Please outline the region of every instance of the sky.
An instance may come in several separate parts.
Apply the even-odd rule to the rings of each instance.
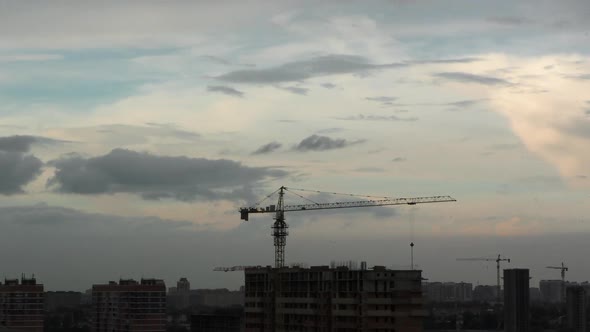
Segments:
[[[506,256],[513,261],[503,266],[531,268],[532,285],[543,279],[559,279],[559,271],[544,268],[564,262],[570,267],[566,278],[576,281],[590,280],[587,258],[590,203],[590,2],[583,0],[473,1],[469,0],[311,1],[0,1],[0,259],[4,278],[33,274],[50,290],[86,290],[94,284],[122,278],[162,277],[170,287],[181,277],[187,277],[195,288],[239,288],[243,274],[212,272],[215,266],[273,265],[272,215],[260,214],[240,222],[238,209],[260,201],[281,186],[329,192],[395,197],[450,195],[458,202],[395,207],[362,208],[286,214],[290,229],[285,262],[327,266],[331,261],[355,260],[402,269],[410,264],[409,242],[415,242],[415,262],[430,281],[467,281],[475,285],[495,283],[495,262],[457,262],[458,258]],[[321,203],[348,200],[346,196],[294,191]],[[287,204],[301,204],[302,197],[287,195]]]

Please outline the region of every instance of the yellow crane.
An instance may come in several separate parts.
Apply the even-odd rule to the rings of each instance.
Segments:
[[[244,207],[239,209],[241,220],[249,221],[249,214],[267,213],[271,213],[275,214],[274,221],[272,228],[272,235],[274,239],[275,253],[275,267],[280,268],[284,266],[285,262],[285,253],[286,239],[288,235],[288,227],[285,217],[285,212],[307,211],[318,210],[348,208],[369,207],[399,205],[412,205],[428,203],[455,202],[456,200],[449,196],[414,197],[412,198],[398,198],[374,196],[334,193],[324,192],[313,190],[289,188],[282,186],[253,207]],[[362,197],[363,200],[320,203],[314,201],[294,192],[295,191],[303,191],[324,194],[328,194],[345,195],[355,197]],[[284,201],[284,197],[287,192],[291,193],[310,202],[310,204],[286,205]],[[261,203],[272,196],[278,193],[278,200],[276,205],[260,206]]]

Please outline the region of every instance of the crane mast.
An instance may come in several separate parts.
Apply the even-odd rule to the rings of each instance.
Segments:
[[[288,226],[285,220],[284,211],[284,192],[286,188],[282,186],[279,191],[279,195],[275,217],[275,221],[272,227],[272,235],[274,239],[275,255],[275,267],[283,267],[285,263],[285,255],[286,239],[288,235]]]
[[[285,266],[285,255],[286,239],[288,235],[288,225],[285,218],[285,212],[348,208],[367,207],[397,205],[413,205],[427,203],[456,202],[456,200],[449,196],[416,197],[412,198],[402,198],[380,197],[376,200],[374,196],[364,196],[372,199],[357,201],[349,201],[325,203],[317,203],[297,194],[296,195],[313,203],[311,204],[286,205],[284,201],[285,192],[289,191],[288,187],[282,186],[273,193],[278,193],[278,200],[276,205],[269,205],[265,207],[259,207],[260,202],[253,207],[244,207],[239,209],[241,220],[249,221],[249,214],[266,213],[275,213],[274,222],[272,226],[272,235],[274,239],[275,255],[275,267],[278,268]],[[359,196],[357,195],[345,194],[349,196]],[[310,191],[304,189],[297,190]],[[270,194],[265,199],[270,198]]]

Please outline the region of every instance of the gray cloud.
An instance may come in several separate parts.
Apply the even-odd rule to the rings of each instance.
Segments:
[[[327,89],[332,89],[336,87],[336,85],[331,83],[325,83],[321,84],[321,86]]]
[[[377,96],[373,97],[366,97],[365,99],[370,101],[374,101],[383,103],[388,102],[392,102],[396,100],[397,99],[396,97],[384,96]]]
[[[351,55],[334,54],[312,58],[308,60],[290,62],[276,67],[261,69],[253,69],[232,71],[214,78],[222,81],[235,83],[254,84],[261,84],[302,81],[310,78],[338,74],[347,74],[360,73],[383,69],[403,67],[408,65],[400,63],[378,64],[373,64],[363,57]]]
[[[476,62],[481,60],[478,58],[459,58],[457,59],[449,59],[427,60],[417,60],[406,62],[409,64],[448,64],[467,63],[471,63]]]
[[[331,128],[327,128],[318,130],[316,133],[319,134],[327,134],[341,132],[345,130],[344,128],[338,127],[333,127]]]
[[[301,152],[312,151],[322,151],[327,150],[338,149],[363,142],[363,140],[353,141],[348,141],[345,139],[333,139],[329,137],[325,136],[315,135],[315,134],[303,139],[299,144],[294,147],[293,149]]]
[[[579,80],[590,80],[590,74],[581,74],[579,75],[566,75],[567,79],[568,78]]]
[[[225,65],[230,65],[233,64],[229,61],[223,58],[217,56],[209,55],[203,55],[199,57],[201,58],[218,64]]]
[[[237,64],[230,61],[224,58],[218,56],[208,55],[203,55],[199,57],[201,58],[221,65],[232,66],[230,65],[235,65],[247,67],[255,67],[255,65],[251,64]]]
[[[518,26],[526,24],[530,24],[534,22],[533,21],[529,19],[523,17],[507,16],[499,16],[497,17],[491,17],[487,19],[487,21],[493,23],[501,25],[514,26]]]
[[[33,144],[37,143],[40,144],[51,144],[60,143],[65,142],[44,137],[37,136],[23,135],[15,135],[13,136],[0,137],[0,151],[13,152],[28,152]]]
[[[274,142],[274,141],[267,144],[263,145],[257,149],[257,150],[252,153],[254,155],[263,154],[267,154],[275,151],[282,147],[282,144],[277,142]]]
[[[353,170],[357,172],[370,173],[381,173],[385,172],[385,169],[376,167],[360,167],[362,168],[357,168]]]
[[[343,117],[335,118],[339,120],[354,121],[380,121],[407,122],[411,122],[419,120],[417,117],[400,117],[393,115],[385,116],[387,115],[368,115],[360,114],[356,116]]]
[[[31,145],[37,141],[36,137],[32,136],[28,136],[14,135],[16,136],[0,137],[0,151],[17,152],[29,152]]]
[[[208,86],[206,91],[213,92],[217,92],[236,97],[240,97],[240,98],[244,96],[244,93],[238,90],[231,87],[225,86]]]
[[[181,129],[176,125],[172,123],[161,123],[149,122],[145,124],[153,129],[142,132],[146,135],[159,136],[170,136],[174,137],[188,141],[194,141],[200,138],[200,134],[194,132]],[[142,127],[120,125],[119,129],[130,130],[141,130]]]
[[[116,149],[103,156],[86,158],[76,155],[70,155],[50,162],[56,169],[55,175],[48,181],[48,186],[59,192],[90,195],[95,194],[134,193],[146,199],[173,199],[183,201],[229,199],[251,199],[251,189],[267,178],[278,178],[288,175],[285,171],[269,168],[244,166],[238,162],[224,159],[216,160],[197,158],[160,156],[121,149]]]
[[[452,102],[446,103],[442,105],[454,106],[452,107],[463,108],[470,107],[480,103],[486,99],[472,99],[470,100],[463,100]]]
[[[309,89],[305,88],[295,87],[282,87],[281,89],[295,94],[302,95],[307,95]]]
[[[23,192],[23,186],[27,184],[36,178],[40,174],[43,162],[34,156],[26,155],[20,152],[8,151],[0,151],[0,194],[9,195],[15,194]]]
[[[469,73],[459,72],[443,72],[434,74],[434,76],[445,79],[465,83],[476,83],[486,85],[511,85],[511,83],[503,79],[498,78],[489,76],[479,75]]]
[[[392,162],[403,162],[407,160],[406,158],[402,157],[396,157],[392,159]]]

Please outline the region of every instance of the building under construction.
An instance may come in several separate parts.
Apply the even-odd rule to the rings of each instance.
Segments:
[[[422,320],[426,313],[422,308],[421,277],[421,270],[392,270],[377,266],[368,270],[363,262],[360,268],[351,265],[339,267],[319,266],[307,268],[295,267],[272,268],[268,267],[253,267],[245,269],[245,331],[390,331],[407,332],[422,331]]]

